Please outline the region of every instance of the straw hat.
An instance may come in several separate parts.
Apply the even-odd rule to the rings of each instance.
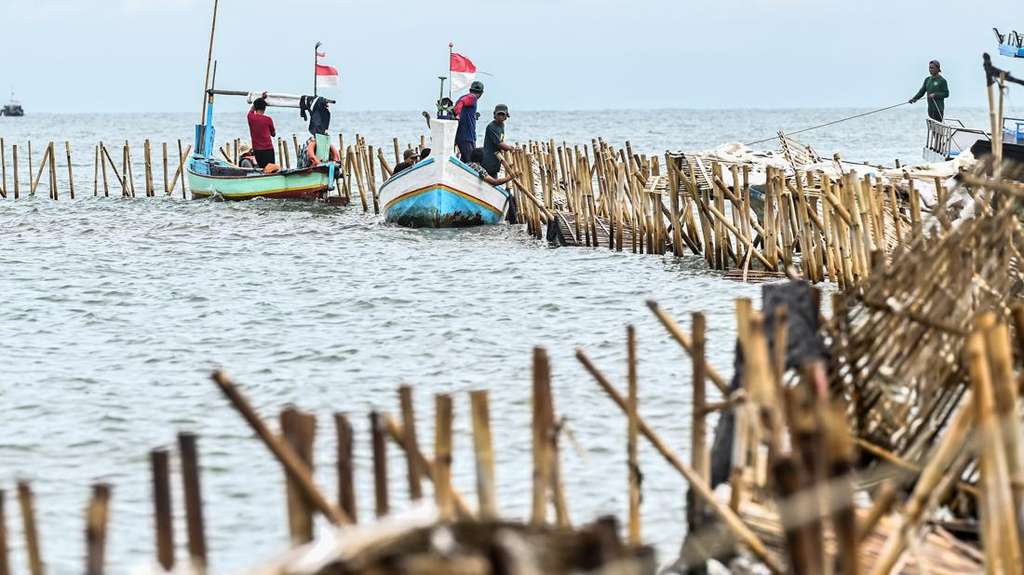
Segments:
[[[250,153],[252,149],[250,145],[246,143],[240,143],[238,152],[240,157]]]

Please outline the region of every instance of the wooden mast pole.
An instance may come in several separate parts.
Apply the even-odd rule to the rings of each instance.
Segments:
[[[318,57],[319,53],[319,49],[322,43],[318,41],[315,46],[314,51],[314,84],[313,97],[317,96],[317,68],[319,61]]]
[[[205,125],[206,108],[208,95],[207,90],[209,86],[211,66],[218,9],[219,5],[219,0],[214,0],[214,6],[208,51],[208,57],[204,79],[203,100],[201,116],[200,121]]]

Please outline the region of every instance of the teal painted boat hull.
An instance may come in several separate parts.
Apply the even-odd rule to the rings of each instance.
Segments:
[[[300,199],[311,200],[325,198],[330,187],[328,170],[325,166],[295,170],[284,171],[274,174],[263,174],[256,171],[246,175],[210,175],[210,166],[205,160],[193,159],[188,168],[188,179],[193,198],[199,199],[213,197],[236,201],[257,198],[288,199]],[[228,164],[220,162],[214,166],[232,169]]]

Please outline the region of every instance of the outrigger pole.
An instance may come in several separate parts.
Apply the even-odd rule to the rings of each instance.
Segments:
[[[449,42],[449,64],[448,77],[450,80],[452,73],[451,65],[453,50],[453,42]],[[453,98],[452,97],[452,83],[453,82],[449,81],[449,99]]]
[[[209,86],[213,47],[214,47],[214,38],[216,25],[219,0],[214,0],[214,6],[208,52],[208,58],[206,66],[206,70],[204,79],[203,102],[201,116],[201,120],[205,125],[206,108],[208,96],[207,91]]]

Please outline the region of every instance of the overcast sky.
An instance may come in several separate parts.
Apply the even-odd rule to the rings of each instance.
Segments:
[[[985,106],[981,52],[997,52],[992,27],[1024,29],[1024,0],[489,0],[440,2],[405,0],[221,0],[215,49],[218,88],[247,90],[264,89],[295,93],[311,91],[313,45],[319,40],[342,76],[341,88],[332,91],[346,110],[416,110],[428,108],[437,95],[438,74],[446,73],[448,41],[492,76],[484,76],[489,99],[505,102],[518,109],[547,110],[629,108],[878,107],[908,99],[921,85],[929,58],[940,58],[953,95],[947,105]],[[192,111],[199,108],[213,0],[0,0],[0,101],[12,84],[21,100],[33,111]],[[1024,61],[997,57],[997,62],[1024,76]]]

